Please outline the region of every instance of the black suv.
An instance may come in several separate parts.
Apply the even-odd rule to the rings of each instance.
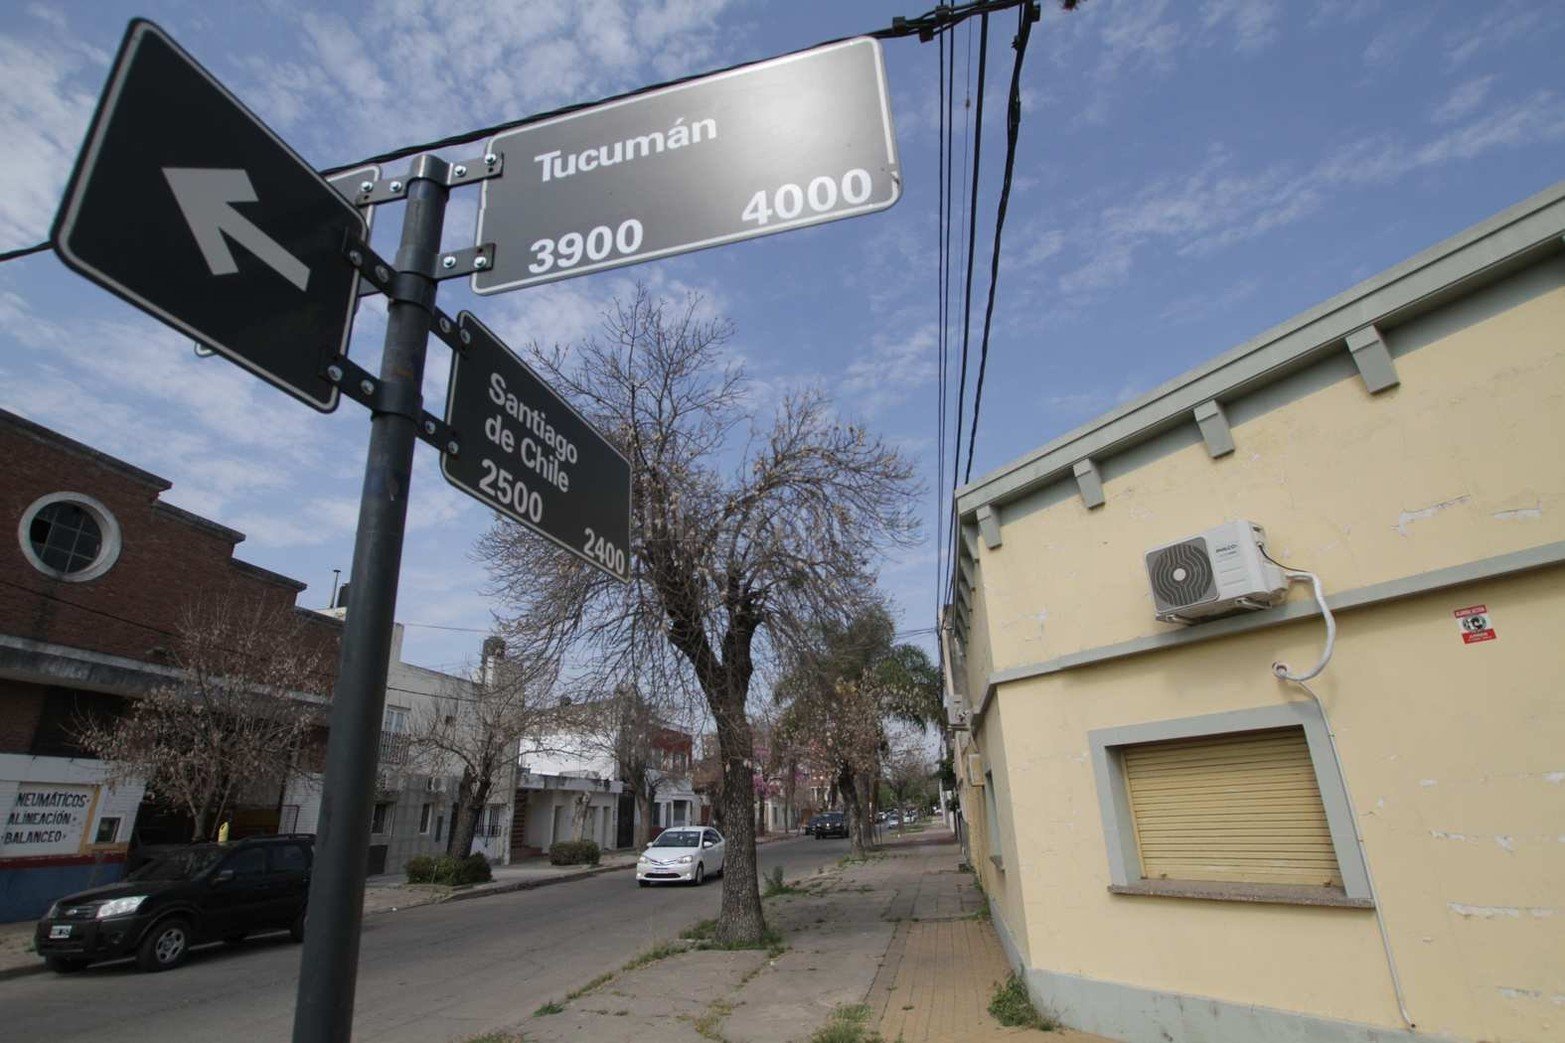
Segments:
[[[56,901],[35,927],[35,948],[51,969],[65,974],[94,962],[134,955],[139,968],[149,971],[169,970],[183,962],[193,944],[215,940],[238,942],[251,933],[287,929],[296,941],[302,940],[314,842],[311,834],[253,837],[231,843],[191,845],[167,850],[129,875],[124,881],[69,895]]]
[[[845,837],[849,835],[847,821],[844,812],[828,812],[816,816],[811,823],[811,828],[816,839],[822,839],[828,837]]]

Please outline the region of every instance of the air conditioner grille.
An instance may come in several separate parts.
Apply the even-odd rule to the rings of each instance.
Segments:
[[[1159,611],[1178,606],[1191,605],[1211,600],[1218,596],[1205,538],[1197,537],[1155,552],[1149,564],[1149,572]]]

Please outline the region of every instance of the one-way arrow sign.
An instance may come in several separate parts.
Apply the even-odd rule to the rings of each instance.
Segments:
[[[138,19],[130,23],[56,220],[52,238],[58,256],[75,270],[317,409],[330,412],[338,402],[337,387],[324,376],[325,366],[346,351],[359,275],[343,256],[344,236],[366,237],[365,219],[348,201],[153,23]]]

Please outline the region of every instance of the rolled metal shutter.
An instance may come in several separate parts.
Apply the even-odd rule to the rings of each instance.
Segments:
[[[1123,747],[1121,755],[1144,879],[1193,880],[1326,886],[1341,886],[1341,877],[1303,729],[1296,727]]]

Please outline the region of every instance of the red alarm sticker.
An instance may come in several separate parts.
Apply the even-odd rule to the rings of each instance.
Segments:
[[[1453,612],[1464,644],[1472,644],[1494,640],[1497,636],[1492,620],[1486,605],[1481,604],[1458,609]]]

